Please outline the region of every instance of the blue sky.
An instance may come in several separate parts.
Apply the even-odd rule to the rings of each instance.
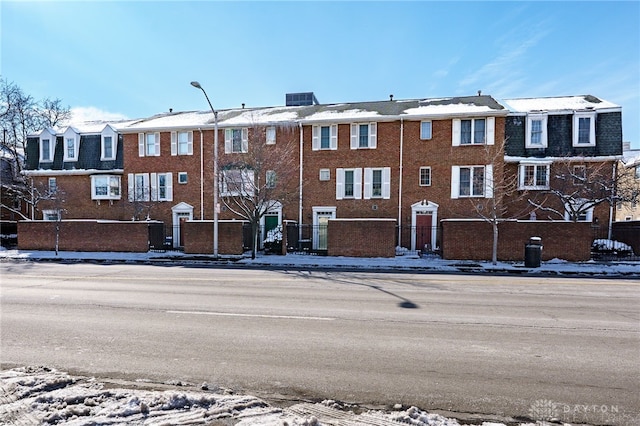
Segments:
[[[623,138],[640,149],[640,1],[613,2],[455,2],[258,2],[180,1],[36,2],[0,1],[1,35],[0,73],[35,98],[58,98],[73,108],[91,108],[106,119],[115,113],[130,118],[146,117],[163,111],[208,110],[203,94],[189,85],[191,80],[199,80],[217,109],[233,108],[245,103],[248,107],[284,105],[287,92],[313,91],[321,103],[352,102],[388,99],[390,94],[399,99],[474,95],[479,90],[498,99],[590,94],[623,106]]]

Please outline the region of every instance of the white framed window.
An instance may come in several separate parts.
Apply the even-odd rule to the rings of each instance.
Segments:
[[[640,180],[640,164],[639,166],[635,166],[634,173],[635,171],[634,175],[635,179],[636,179]]]
[[[79,148],[79,144],[80,138],[77,132],[73,128],[68,128],[65,132],[63,136],[64,146],[63,161],[68,162],[77,161],[78,157]]]
[[[463,119],[452,119],[452,146],[471,145],[480,145],[484,144],[489,145],[494,145],[495,133],[495,117],[489,117],[485,118]]]
[[[333,124],[331,125],[316,125],[312,126],[312,150],[337,150],[338,132],[338,124]]]
[[[94,200],[110,199],[112,200],[121,198],[121,176],[115,175],[91,175],[91,198]]]
[[[428,121],[421,121],[420,126],[420,139],[423,140],[428,140],[432,138],[432,123],[429,119]]]
[[[54,177],[49,177],[48,180],[48,190],[49,194],[55,194],[57,191],[57,179]]]
[[[44,163],[53,162],[56,139],[56,135],[47,129],[40,133],[39,140],[39,162]]]
[[[172,131],[171,134],[171,155],[193,155],[193,131]]]
[[[476,166],[452,166],[451,198],[455,199],[460,198],[482,197],[489,198],[493,197],[493,169],[492,165],[480,165]]]
[[[419,186],[431,186],[431,167],[427,166],[423,166],[425,167],[420,167],[419,174]]]
[[[173,201],[173,192],[172,173],[151,173],[151,177],[150,181],[151,185],[151,201]]]
[[[358,199],[362,199],[362,168],[357,168],[353,169],[337,168],[336,171],[336,199],[340,200],[345,198]]]
[[[390,199],[390,185],[391,167],[386,167],[382,168],[364,168],[364,199],[379,198],[386,199]]]
[[[319,180],[322,181],[329,181],[330,179],[330,169],[320,169],[319,172]]]
[[[370,123],[351,123],[351,143],[350,145],[351,149],[375,149],[377,145],[377,123],[374,122]]]
[[[225,154],[234,153],[244,153],[248,152],[248,128],[239,128],[235,129],[225,129]]]
[[[584,204],[590,201],[583,199],[575,199],[566,204],[565,205],[564,219],[568,221],[572,221],[572,212],[579,212],[578,217],[578,222],[593,222],[593,215],[594,207],[584,208]]]
[[[220,192],[222,196],[253,196],[255,192],[254,177],[254,171],[247,169],[230,169],[222,171],[221,190]]]
[[[179,172],[178,175],[178,183],[181,184],[187,184],[188,182],[188,176],[187,172]]]
[[[149,175],[148,173],[140,173],[136,174],[128,174],[128,199],[130,202],[137,201],[150,201],[151,190],[150,186]]]
[[[519,190],[540,190],[549,188],[549,174],[550,164],[519,164]]]
[[[271,189],[275,188],[276,186],[277,176],[275,171],[273,170],[267,170],[266,173],[266,188]]]
[[[573,118],[573,147],[579,147],[594,146],[596,145],[595,134],[595,122],[596,116],[595,112],[575,112]]]
[[[103,130],[101,134],[101,161],[107,161],[116,159],[117,143],[117,134],[108,124]]]
[[[548,146],[547,129],[547,114],[527,114],[525,146],[527,148],[545,148]]]
[[[56,221],[60,220],[61,216],[60,211],[58,210],[43,210],[43,220],[46,221]]]
[[[268,126],[266,129],[266,133],[265,137],[267,146],[268,145],[272,145],[276,143],[276,127],[274,126]]]
[[[140,157],[149,156],[160,156],[160,132],[155,132],[151,133],[138,133],[138,141],[139,155]]]

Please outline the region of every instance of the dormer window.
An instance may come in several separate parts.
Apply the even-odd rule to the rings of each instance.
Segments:
[[[63,161],[67,162],[70,161],[77,161],[78,157],[79,145],[80,138],[77,132],[73,128],[68,128],[65,132],[63,136],[64,146],[64,150]]]
[[[54,153],[55,147],[56,135],[49,131],[50,130],[46,130],[41,133],[39,143],[39,152],[40,156],[39,161],[42,163],[53,162]]]
[[[530,114],[527,116],[526,139],[526,148],[547,148],[547,114]]]
[[[595,134],[595,120],[596,116],[595,112],[575,112],[573,119],[573,147],[587,147],[596,145]]]
[[[117,135],[115,131],[111,127],[107,125],[103,130],[101,134],[101,161],[107,161],[116,159],[116,147]]]

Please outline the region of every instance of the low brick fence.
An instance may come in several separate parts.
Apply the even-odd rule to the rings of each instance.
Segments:
[[[332,256],[371,257],[395,257],[395,241],[396,223],[395,219],[332,219],[328,221],[327,255]]]
[[[591,257],[592,229],[591,223],[581,222],[577,223],[560,221],[519,221],[511,220],[499,223],[498,250],[497,254],[498,260],[507,261],[513,261],[524,260],[524,248],[530,237],[541,237],[543,246],[542,255],[542,260],[550,260],[556,258],[571,261],[589,261]],[[493,233],[491,224],[481,220],[461,220],[447,219],[442,221],[442,255],[443,259],[470,260],[490,260],[492,255]]]
[[[116,221],[94,220],[63,220],[59,222],[51,221],[18,221],[18,250],[55,250],[56,232],[56,225],[59,225],[58,250],[63,251],[129,252],[147,252],[149,248],[149,226],[152,224],[163,223],[154,221]]]
[[[213,220],[206,220],[204,221],[187,221],[182,226],[183,237],[185,254],[213,254]],[[243,227],[244,221],[222,220],[218,222],[218,254],[223,255],[243,255]]]

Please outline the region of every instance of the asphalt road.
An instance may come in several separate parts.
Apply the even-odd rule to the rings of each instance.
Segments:
[[[1,366],[46,365],[70,372],[101,377],[164,382],[208,383],[269,399],[280,398],[333,399],[373,406],[403,404],[447,414],[454,412],[530,418],[551,405],[563,421],[627,425],[640,423],[640,280],[323,271],[261,270],[183,266],[65,264],[4,261],[1,265]]]

